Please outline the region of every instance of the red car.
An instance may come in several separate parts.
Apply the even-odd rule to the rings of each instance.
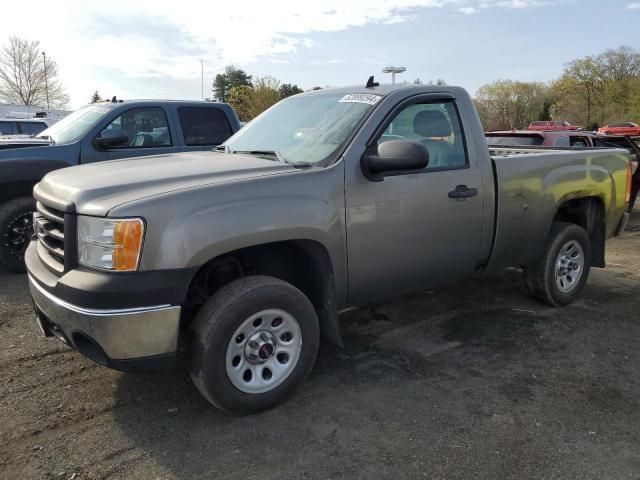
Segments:
[[[545,131],[561,130],[564,131],[574,131],[581,130],[582,127],[574,125],[567,121],[534,121],[529,124],[528,130]]]
[[[630,136],[640,135],[640,126],[634,123],[630,122],[619,122],[608,124],[598,129],[598,134],[615,135],[632,135]]]

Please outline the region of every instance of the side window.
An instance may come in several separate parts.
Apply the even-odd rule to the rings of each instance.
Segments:
[[[18,128],[22,134],[31,135],[36,135],[38,134],[47,128],[46,124],[42,122],[18,122]]]
[[[615,148],[627,149],[630,153],[634,153],[632,146],[627,143],[624,137],[618,137],[622,140],[618,140],[614,138],[606,139],[607,140],[599,139],[594,139],[594,144],[596,147]]]
[[[466,154],[460,121],[455,106],[453,102],[438,102],[436,103],[419,103],[409,105],[400,111],[393,119],[379,139],[378,144],[391,140],[404,138],[420,141],[427,149],[429,153],[429,164],[427,169],[451,169],[465,167],[467,163]]]
[[[13,122],[0,122],[0,134],[7,135],[9,135],[17,133],[14,128],[14,126]]]
[[[569,137],[558,137],[555,141],[554,146],[557,147],[566,147],[570,146],[570,141]]]
[[[577,137],[573,136],[575,137],[570,137],[570,140],[571,146],[578,147],[588,147],[589,145],[587,139],[583,137]]]
[[[146,107],[132,109],[123,113],[111,122],[104,130],[123,130],[129,138],[128,144],[113,148],[146,148],[172,146],[172,143],[166,115],[163,109],[158,107]]]
[[[231,128],[226,115],[223,111],[217,108],[183,107],[178,109],[178,112],[184,136],[184,141],[186,145],[190,146],[219,145],[228,139],[232,133]]]

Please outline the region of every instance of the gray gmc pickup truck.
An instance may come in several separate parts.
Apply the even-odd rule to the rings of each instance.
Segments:
[[[605,267],[605,240],[622,232],[628,215],[630,171],[627,151],[613,149],[569,150],[489,149],[471,98],[462,88],[418,85],[379,86],[370,79],[367,86],[310,92],[285,99],[247,125],[215,151],[163,155],[75,167],[50,173],[35,188],[34,237],[25,256],[37,321],[45,335],[55,336],[97,363],[121,370],[151,370],[186,365],[197,388],[212,404],[235,414],[253,412],[279,405],[302,383],[314,364],[321,334],[334,343],[341,344],[339,312],[345,308],[454,281],[472,272],[522,267],[529,292],[552,307],[571,303],[583,288],[591,267]]]

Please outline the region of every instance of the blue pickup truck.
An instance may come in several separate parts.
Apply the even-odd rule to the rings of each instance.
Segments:
[[[210,149],[222,143],[241,127],[234,110],[228,105],[221,103],[186,101],[152,100],[121,101],[114,98],[110,101],[85,106],[34,137],[0,141],[0,267],[17,272],[24,272],[24,254],[33,233],[31,216],[35,210],[35,202],[32,197],[33,186],[47,173],[60,168],[109,160]]]

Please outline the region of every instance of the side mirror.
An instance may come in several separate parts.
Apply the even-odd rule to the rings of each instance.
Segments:
[[[129,142],[129,137],[123,130],[117,129],[112,130],[103,130],[99,136],[95,138],[93,142],[95,147],[102,149],[107,149],[113,147],[121,146]]]
[[[365,154],[362,159],[362,169],[365,177],[372,181],[381,181],[388,175],[417,171],[427,168],[429,161],[429,154],[427,148],[419,141],[407,139],[402,139],[398,140],[389,140],[379,145],[377,151],[377,155],[369,155]]]

